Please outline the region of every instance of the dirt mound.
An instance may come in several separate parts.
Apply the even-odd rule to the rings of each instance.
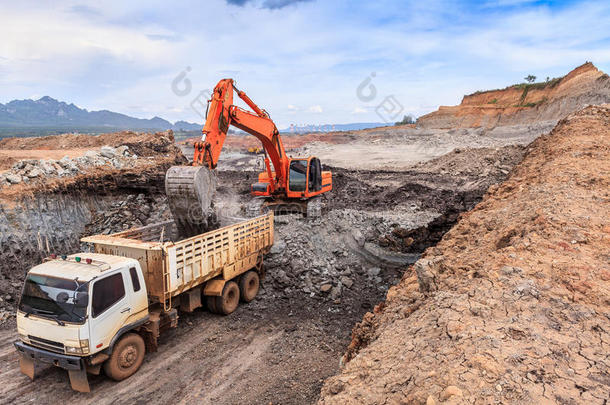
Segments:
[[[551,133],[536,140],[528,149],[528,154],[503,185],[492,186],[482,202],[461,218],[436,247],[427,249],[423,256],[387,294],[387,299],[354,328],[352,342],[344,358],[348,362],[339,376],[328,379],[322,390],[321,403],[518,403],[608,403],[610,396],[609,352],[610,348],[610,227],[607,222],[610,215],[610,107],[588,107],[561,121]]]
[[[418,119],[417,123],[419,127],[428,128],[465,128],[474,127],[493,128],[499,126],[521,125],[561,119],[570,113],[580,109],[589,104],[602,104],[610,101],[610,79],[607,74],[599,71],[592,63],[588,62],[578,67],[562,78],[558,78],[539,83],[514,85],[501,90],[484,91],[465,96],[459,106],[441,106],[439,110],[423,116]]]
[[[174,138],[172,130],[162,132],[148,133],[125,131],[97,135],[79,134],[66,134],[41,137],[13,138],[5,138],[0,140],[0,150],[4,149],[13,150],[55,150],[68,149],[95,148],[107,145],[115,147],[126,144],[156,144],[161,137],[169,138],[173,141]]]
[[[0,148],[12,148],[11,151],[24,150],[25,155],[31,150],[33,159],[22,160],[12,166],[12,170],[0,175],[0,201],[7,201],[19,199],[24,196],[39,193],[69,192],[74,191],[112,190],[118,188],[132,187],[138,190],[147,189],[163,178],[166,170],[173,165],[186,163],[186,159],[179,148],[175,145],[172,131],[152,133],[139,133],[125,131],[117,133],[94,136],[70,134],[37,138],[8,138],[0,141]],[[65,157],[59,160],[49,159],[39,159],[41,150],[51,147],[53,152],[60,152],[63,147],[82,148],[86,149],[71,149],[87,151],[82,155],[73,158]],[[10,174],[17,179],[10,181],[6,178]]]

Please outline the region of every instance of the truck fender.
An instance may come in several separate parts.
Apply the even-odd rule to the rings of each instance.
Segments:
[[[220,278],[216,278],[218,279],[213,279],[207,282],[204,289],[204,295],[207,296],[221,296],[226,282],[227,280],[222,279]]]
[[[126,333],[138,328],[144,324],[149,321],[149,315],[146,315],[145,317],[135,322],[126,325],[119,329],[111,341],[108,348],[103,351],[102,352],[110,356],[112,354],[113,348],[116,343]]]

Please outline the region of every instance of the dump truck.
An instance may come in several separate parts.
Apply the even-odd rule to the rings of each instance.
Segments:
[[[257,294],[260,281],[264,276],[263,258],[272,246],[274,233],[273,212],[243,221],[185,239],[177,239],[178,231],[174,220],[114,234],[85,237],[81,241],[92,244],[93,252],[58,256],[53,254],[27,272],[17,312],[17,326],[19,339],[15,344],[22,373],[34,380],[37,364],[44,363],[57,366],[68,371],[72,388],[77,391],[90,392],[87,373],[98,375],[103,370],[112,379],[120,381],[134,374],[142,364],[145,353],[156,351],[159,334],[178,325],[178,311],[190,312],[204,305],[212,312],[227,315],[236,309],[240,301],[251,302]]]

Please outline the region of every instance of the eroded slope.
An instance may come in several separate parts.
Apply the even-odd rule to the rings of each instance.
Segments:
[[[607,74],[597,69],[590,61],[570,71],[566,76],[540,83],[515,85],[503,89],[478,92],[465,96],[459,106],[442,106],[436,111],[418,118],[417,125],[424,128],[463,128],[480,127],[488,129],[497,127],[517,125],[521,127],[534,124],[540,124],[547,121],[555,122],[568,114],[581,109],[590,104],[600,104],[610,102],[610,79]]]
[[[561,121],[552,133],[535,140],[524,160],[501,186],[492,186],[483,201],[461,219],[436,247],[428,249],[397,286],[389,289],[387,300],[355,327],[352,342],[345,356],[347,363],[341,374],[328,380],[324,385],[320,402],[324,404],[365,403],[539,403],[607,403],[610,399],[610,223],[610,109],[606,107],[588,107]]]

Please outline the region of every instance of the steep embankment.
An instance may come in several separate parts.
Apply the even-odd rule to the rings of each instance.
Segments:
[[[398,285],[389,289],[387,300],[355,326],[352,342],[345,356],[347,363],[341,374],[328,380],[322,389],[321,404],[400,403],[607,403],[610,399],[610,224],[610,107],[586,107],[561,121],[551,133],[536,140],[522,162],[501,186],[492,186],[483,201],[461,219],[436,247],[429,248]]]
[[[587,62],[572,71],[564,77],[551,80],[542,83],[514,85],[501,90],[484,91],[465,96],[459,106],[441,106],[439,110],[423,116],[418,119],[418,126],[425,128],[468,128],[473,127],[492,128],[505,126],[534,124],[548,122],[554,123],[565,116],[590,104],[600,104],[610,102],[610,79],[608,75],[600,71],[591,63]]]

